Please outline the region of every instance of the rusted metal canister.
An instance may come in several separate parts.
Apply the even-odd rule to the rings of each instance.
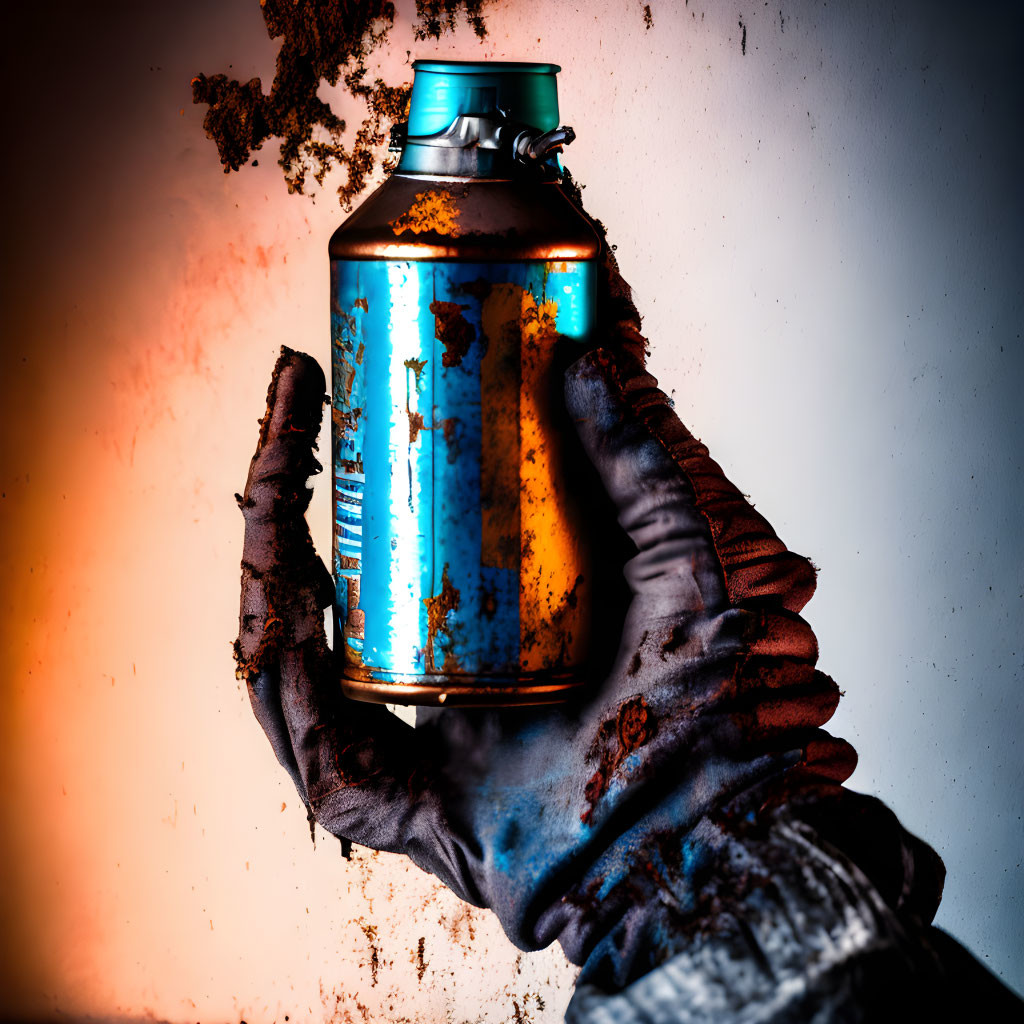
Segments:
[[[333,403],[335,634],[344,691],[349,697],[386,703],[515,705],[561,701],[580,683],[579,670],[587,655],[590,600],[582,511],[575,507],[566,460],[580,458],[562,403],[562,367],[592,342],[599,238],[562,192],[558,152],[573,130],[558,127],[556,65],[417,61],[408,126],[396,134],[403,151],[396,172],[343,223],[330,240]]]

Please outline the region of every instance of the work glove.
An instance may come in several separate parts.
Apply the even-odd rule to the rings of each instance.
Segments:
[[[942,862],[880,803],[842,788],[856,761],[852,747],[821,730],[840,699],[836,683],[818,670],[815,636],[799,613],[815,589],[815,570],[808,560],[789,551],[679,420],[643,363],[639,317],[609,254],[601,293],[602,343],[565,372],[565,405],[629,543],[621,573],[630,588],[628,605],[616,611],[614,657],[565,705],[506,709],[420,709],[413,728],[381,706],[346,700],[322,623],[335,589],[312,544],[305,520],[326,383],[316,361],[284,348],[273,375],[258,443],[240,505],[245,519],[240,634],[234,651],[257,718],[315,821],[345,842],[405,854],[471,904],[492,909],[515,946],[532,951],[558,940],[570,961],[582,967],[569,1018],[581,1021],[671,1020],[796,1019],[842,976],[856,989],[859,967],[876,955],[919,978],[933,978],[935,956],[914,953],[941,895]],[[779,1007],[781,985],[794,1016],[741,1016],[757,1005]],[[648,1016],[631,1017],[630,991],[643,993]]]

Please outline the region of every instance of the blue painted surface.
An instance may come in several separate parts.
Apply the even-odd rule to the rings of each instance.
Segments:
[[[500,110],[511,120],[529,125],[543,132],[558,127],[557,65],[540,63],[468,62],[417,60],[413,65],[415,76],[408,126],[410,136],[428,135],[445,130],[457,116],[465,114],[496,116]]]
[[[509,285],[531,294],[537,302],[556,300],[558,336],[584,346],[594,325],[595,271],[591,264],[523,262],[505,264],[399,261],[335,261],[332,265],[333,458],[335,489],[334,566],[338,637],[350,662],[361,663],[377,679],[418,677],[438,672],[515,678],[520,658],[519,569],[484,564],[482,556],[481,460],[499,458],[519,463],[519,451],[484,452],[481,413],[481,360],[488,344],[480,314],[489,283]],[[453,357],[439,338],[434,302],[456,303],[470,343]],[[458,603],[449,602],[430,640],[428,601],[444,593],[446,581]],[[518,419],[518,407],[512,404],[506,415]]]

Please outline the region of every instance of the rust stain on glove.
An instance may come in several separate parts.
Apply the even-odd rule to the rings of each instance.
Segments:
[[[606,719],[599,728],[596,740],[588,755],[588,759],[600,756],[599,766],[588,782],[584,791],[588,806],[579,817],[584,824],[591,824],[596,804],[608,789],[611,778],[621,763],[629,754],[643,746],[656,734],[657,721],[649,706],[642,696],[635,696],[622,703],[615,717]]]

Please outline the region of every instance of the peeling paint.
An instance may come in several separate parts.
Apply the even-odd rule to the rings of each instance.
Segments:
[[[449,566],[446,562],[442,572],[442,586],[440,594],[422,600],[428,613],[428,631],[425,658],[427,672],[438,672],[436,661],[436,649],[439,637],[450,639],[448,619],[449,613],[460,606],[460,593],[452,584],[448,574]],[[446,651],[442,670],[449,671],[453,668],[451,655]]]
[[[408,411],[409,429],[409,440],[410,444],[416,443],[420,431],[428,429],[425,424],[421,413],[417,411]]]
[[[476,335],[475,328],[463,317],[463,311],[468,310],[468,306],[451,302],[433,301],[428,308],[435,317],[435,337],[440,340],[445,350],[442,356],[442,366],[451,367],[460,365]]]
[[[332,405],[332,422],[343,437],[356,432],[359,420],[363,413],[363,409],[359,407],[354,408],[349,412]]]
[[[417,396],[421,389],[423,371],[427,364],[427,360],[417,360],[414,356],[404,361],[404,366],[414,374],[414,382],[412,388],[409,387],[407,379],[406,396],[406,412],[409,424],[409,445],[416,443],[419,433],[424,430],[433,429],[427,425],[421,412],[413,408],[412,396],[414,392]]]
[[[412,357],[404,361],[404,366],[408,369],[412,370],[415,376],[415,382],[417,391],[419,391],[421,384],[421,376],[423,371],[427,364],[427,360],[418,360]]]
[[[339,310],[336,312],[339,322],[339,330],[343,333],[353,336],[356,334],[357,328],[356,318],[352,314]]]

